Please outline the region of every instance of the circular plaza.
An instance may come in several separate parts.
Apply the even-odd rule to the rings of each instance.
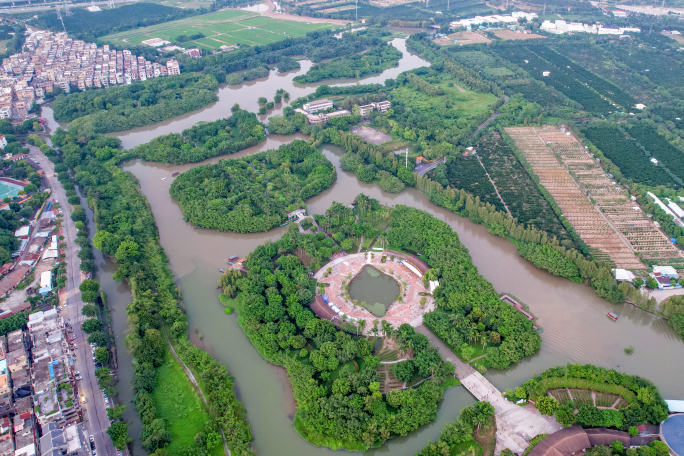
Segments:
[[[427,287],[423,282],[423,276],[429,268],[425,262],[411,255],[392,251],[374,251],[347,255],[334,259],[319,270],[314,276],[318,281],[320,290],[323,286],[324,294],[319,293],[311,307],[318,316],[336,322],[347,320],[354,323],[360,320],[366,320],[364,333],[371,331],[377,319],[377,327],[381,329],[381,320],[386,321],[396,329],[402,324],[407,323],[415,327],[421,324],[423,313],[434,310],[435,304],[431,292],[437,286],[437,282],[428,282]]]

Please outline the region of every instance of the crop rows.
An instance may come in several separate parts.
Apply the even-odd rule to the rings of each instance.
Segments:
[[[681,83],[684,79],[684,70],[681,63],[665,54],[652,50],[647,50],[636,48],[622,49],[610,48],[623,63],[633,70],[646,77],[653,83],[661,85],[666,85],[674,87],[680,87]]]
[[[581,104],[585,110],[597,115],[606,114],[616,109],[612,103],[605,100],[586,85],[576,79],[576,74],[567,68],[559,68],[545,60],[528,48],[507,48],[503,48],[496,51],[503,57],[525,69],[531,76],[554,88],[571,99]],[[549,71],[551,76],[543,76],[543,71]]]
[[[615,85],[595,75],[578,64],[572,61],[566,57],[546,47],[535,48],[539,55],[557,67],[569,69],[580,81],[588,85],[602,95],[610,99],[614,102],[626,108],[628,108],[638,103],[634,98]]]
[[[663,136],[659,135],[655,127],[648,125],[638,125],[629,128],[628,133],[638,141],[648,151],[673,173],[681,179],[684,179],[684,153],[674,146]]]
[[[515,157],[509,147],[490,137],[485,137],[478,146],[477,152],[500,194],[510,211],[512,216],[517,218],[522,224],[529,224],[548,233],[550,236],[565,237],[564,229],[551,207],[541,194],[525,170]]]
[[[492,204],[499,210],[505,210],[500,198],[498,196],[494,187],[487,176],[483,168],[475,157],[466,157],[461,155],[447,156],[447,176],[449,184],[457,189],[463,189],[470,193],[474,196],[479,197],[481,201]]]
[[[566,218],[589,246],[607,254],[618,267],[628,269],[643,269],[643,265],[634,253],[638,253],[649,259],[683,258],[681,254],[670,242],[630,200],[619,186],[609,178],[576,138],[568,133],[551,126],[547,127],[515,127],[506,129],[539,178],[541,183],[552,195]],[[595,207],[588,197],[595,201]]]
[[[583,130],[584,135],[610,159],[620,170],[625,177],[639,183],[651,186],[664,185],[673,186],[673,180],[665,171],[662,166],[657,166],[650,162],[649,158],[640,150],[632,139],[627,137],[617,126],[608,126],[590,127]]]

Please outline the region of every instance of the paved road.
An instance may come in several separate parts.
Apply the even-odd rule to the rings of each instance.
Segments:
[[[24,6],[18,7],[4,6],[0,9],[0,13],[10,14],[20,12],[26,12],[55,9],[64,9],[65,7],[64,2],[51,2],[53,3],[30,5],[32,6]],[[97,2],[85,3],[69,3],[69,7],[76,8],[86,8],[93,5],[100,6],[104,6],[108,5],[109,1],[95,1]],[[134,3],[138,0],[114,0],[114,3]],[[14,0],[0,0],[0,4],[6,4],[11,2]]]
[[[74,330],[74,342],[79,346],[76,351],[75,369],[80,372],[83,379],[78,382],[79,394],[86,398],[84,418],[89,435],[94,435],[96,448],[99,456],[109,455],[114,456],[118,453],[106,431],[110,424],[107,416],[105,404],[94,373],[95,368],[90,347],[87,341],[87,335],[82,332],[80,323],[75,323],[71,325]],[[81,316],[80,310],[84,303],[80,301],[80,292],[78,288],[82,280],[79,257],[77,257],[78,247],[74,242],[77,230],[69,215],[71,206],[68,204],[64,188],[54,175],[54,166],[37,147],[27,145],[30,149],[29,157],[39,162],[38,167],[44,171],[52,192],[52,201],[59,201],[64,213],[62,231],[67,243],[66,256],[68,281],[65,288],[66,296],[66,307],[59,315],[70,320],[75,320]]]
[[[469,138],[473,138],[481,129],[485,127],[500,114],[499,110],[497,110],[477,128],[473,134],[471,134]],[[506,104],[508,102],[509,98],[506,96],[504,96],[504,102],[502,106]]]
[[[445,163],[446,159],[446,157],[444,157],[433,163],[420,163],[415,166],[413,170],[413,172],[415,172],[422,176],[424,175],[431,170],[437,167],[440,163]]]

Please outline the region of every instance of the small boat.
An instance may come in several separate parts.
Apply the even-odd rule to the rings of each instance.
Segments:
[[[611,319],[614,321],[618,321],[618,316],[613,312],[608,312],[606,315]]]
[[[230,257],[229,256],[228,260],[231,261],[238,259],[238,256],[236,255],[234,255]]]
[[[162,181],[166,179],[166,177],[165,177],[161,179]]]
[[[222,273],[225,273],[226,272],[225,269],[220,269],[218,270]]]
[[[173,175],[174,177],[178,175],[179,173],[179,171],[176,171],[172,173],[172,177]]]

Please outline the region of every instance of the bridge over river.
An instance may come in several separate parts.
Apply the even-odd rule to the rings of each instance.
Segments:
[[[540,434],[546,433],[550,434],[562,429],[553,417],[542,416],[537,410],[521,407],[503,398],[500,391],[471,366],[464,362],[428,329],[423,324],[415,329],[428,337],[433,345],[437,347],[442,357],[456,366],[456,375],[464,387],[470,391],[477,400],[490,402],[494,407],[497,426],[495,456],[499,456],[503,449],[508,448],[520,456],[528,446],[531,439]]]

